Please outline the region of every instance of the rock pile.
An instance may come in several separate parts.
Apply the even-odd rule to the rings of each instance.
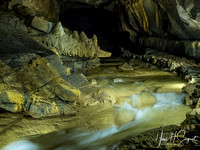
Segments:
[[[187,86],[182,90],[186,93],[188,94],[185,96],[185,100],[187,105],[196,105],[200,97],[200,93],[199,95],[200,89],[200,69],[199,64],[195,63],[195,61],[183,57],[179,57],[168,54],[163,52],[159,52],[154,50],[147,50],[146,54],[142,56],[136,56],[140,59],[146,62],[153,64],[162,69],[165,70],[179,74],[181,77],[185,78],[188,82]]]

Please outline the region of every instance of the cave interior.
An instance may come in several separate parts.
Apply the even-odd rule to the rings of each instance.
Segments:
[[[187,150],[199,149],[200,123],[200,20],[200,0],[121,0],[117,1],[109,0],[0,0],[0,137],[0,149],[5,150],[13,150],[17,148],[21,150],[58,149],[82,150],[87,149],[114,149],[118,150],[131,149],[179,149],[180,145]],[[168,140],[161,139],[164,131]],[[186,139],[190,141],[183,144]]]

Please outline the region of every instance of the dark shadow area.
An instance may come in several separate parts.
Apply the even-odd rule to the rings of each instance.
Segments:
[[[79,33],[83,30],[90,39],[95,33],[97,35],[98,39],[98,43],[101,49],[114,53],[113,54],[112,56],[120,56],[122,47],[125,49],[130,49],[131,47],[131,43],[129,39],[129,33],[122,31],[120,27],[121,25],[120,20],[117,14],[108,11],[104,9],[87,8],[77,9],[73,9],[68,9],[63,12],[60,16],[60,21],[62,22],[63,26],[73,31],[78,31]]]

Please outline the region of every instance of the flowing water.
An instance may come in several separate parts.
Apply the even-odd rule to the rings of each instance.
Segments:
[[[185,118],[186,112],[191,110],[189,107],[184,105],[184,93],[182,93],[182,89],[186,83],[186,81],[181,79],[177,75],[162,71],[153,66],[137,61],[133,61],[134,70],[128,71],[124,71],[117,68],[124,62],[114,62],[104,63],[98,68],[85,73],[89,80],[95,79],[98,86],[102,88],[107,92],[115,97],[116,103],[112,105],[113,110],[110,118],[105,121],[111,125],[105,128],[95,130],[90,128],[84,129],[76,129],[68,133],[62,131],[31,140],[24,140],[18,141],[7,146],[2,150],[18,149],[23,150],[37,150],[41,148],[61,150],[96,149],[102,150],[107,149],[112,149],[123,139],[127,137],[136,135],[146,130],[162,126],[171,125],[179,125]],[[103,122],[95,118],[95,114],[91,120],[94,120],[93,127]],[[99,110],[96,109],[89,113],[92,113]],[[47,142],[40,142],[45,140]]]

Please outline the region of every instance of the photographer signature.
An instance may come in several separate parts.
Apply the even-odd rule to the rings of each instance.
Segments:
[[[159,135],[158,133],[155,141],[159,143],[158,144],[157,148],[158,148],[162,145],[164,145],[168,144],[176,146],[181,147],[187,144],[189,144],[190,141],[195,142],[197,142],[200,138],[199,136],[195,136],[191,138],[189,138],[185,137],[185,130],[181,130],[177,132],[177,130],[175,133],[171,133],[169,136],[169,133],[167,137],[166,135],[162,129],[160,136]]]

